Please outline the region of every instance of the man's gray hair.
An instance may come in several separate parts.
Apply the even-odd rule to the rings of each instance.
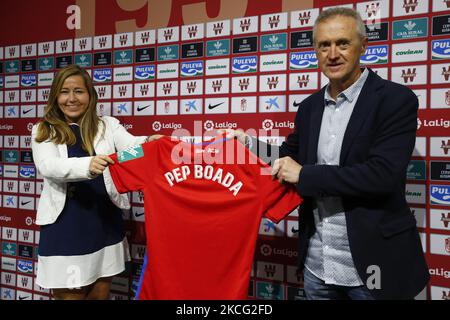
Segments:
[[[359,13],[355,10],[350,8],[342,7],[334,7],[329,9],[322,11],[316,20],[314,24],[313,31],[313,40],[315,43],[315,37],[317,26],[318,24],[323,22],[333,17],[337,16],[341,16],[350,17],[356,20],[356,24],[357,32],[361,38],[365,38],[367,36],[366,31],[365,25]]]

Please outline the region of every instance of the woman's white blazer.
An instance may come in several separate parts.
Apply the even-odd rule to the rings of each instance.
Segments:
[[[56,221],[64,206],[66,199],[67,183],[72,182],[85,180],[93,178],[89,172],[89,167],[92,157],[88,156],[79,158],[73,157],[68,159],[67,148],[67,144],[54,144],[53,142],[47,141],[40,143],[35,142],[37,130],[37,124],[32,129],[32,149],[34,162],[44,181],[36,216],[36,224],[41,225],[50,224]],[[147,136],[133,136],[122,126],[118,120],[112,117],[102,116],[99,125],[99,129],[94,141],[94,148],[97,155],[108,155],[135,145],[144,143]],[[112,202],[120,208],[125,209],[130,209],[130,204],[127,194],[119,194],[113,182],[108,167],[103,173],[106,190]]]

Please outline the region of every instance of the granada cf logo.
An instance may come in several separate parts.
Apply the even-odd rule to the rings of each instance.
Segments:
[[[247,107],[247,99],[243,98],[242,98],[240,102],[240,107],[241,111],[246,111]]]
[[[380,11],[380,3],[372,3],[368,5],[366,5],[366,12],[369,18],[371,18],[373,16],[374,18],[377,17]]]

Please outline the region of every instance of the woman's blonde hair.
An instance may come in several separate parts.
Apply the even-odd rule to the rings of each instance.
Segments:
[[[96,108],[98,97],[91,78],[88,73],[77,65],[69,65],[59,71],[53,80],[47,105],[44,112],[44,116],[38,127],[35,141],[39,143],[48,140],[56,144],[61,144],[74,145],[77,139],[66,121],[64,114],[59,108],[57,100],[64,83],[66,79],[72,76],[80,76],[84,79],[84,84],[89,94],[89,104],[79,123],[83,149],[91,155],[94,155],[94,140],[98,130],[100,119],[97,115]]]

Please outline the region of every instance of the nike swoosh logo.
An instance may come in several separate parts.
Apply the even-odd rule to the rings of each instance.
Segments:
[[[298,233],[299,231],[299,229],[295,229],[293,226],[291,229],[292,234],[293,233]]]
[[[294,108],[295,107],[299,107],[301,103],[297,103],[295,100],[293,103]]]
[[[23,206],[31,202],[32,201],[29,201],[25,202],[21,202],[22,207]]]
[[[34,109],[32,108],[28,110],[24,110],[23,113],[23,114],[27,114],[28,113],[32,110]]]
[[[151,106],[152,105],[149,105],[145,106],[138,106],[137,111],[139,112]]]
[[[209,104],[208,107],[209,110],[211,110],[223,104],[225,102],[220,103],[215,105],[213,105]]]
[[[144,215],[146,213],[143,212],[141,213],[135,213],[135,217],[139,217]]]
[[[30,297],[23,297],[19,296],[19,300],[24,300]]]

